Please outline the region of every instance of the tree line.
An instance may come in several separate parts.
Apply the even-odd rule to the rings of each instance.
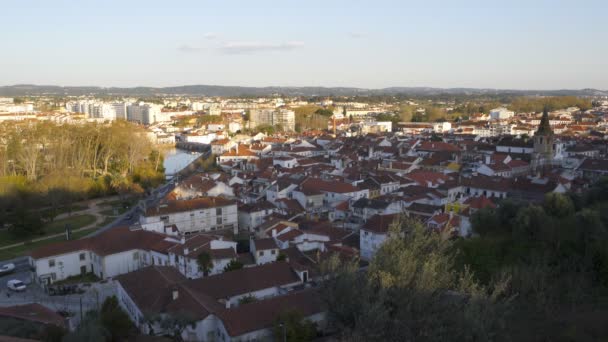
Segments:
[[[7,216],[16,215],[17,211],[31,210],[37,207],[60,206],[73,201],[110,194],[141,193],[148,188],[156,186],[164,181],[163,157],[147,137],[147,133],[144,128],[124,121],[117,121],[110,124],[86,123],[82,124],[66,125],[50,122],[29,122],[7,123],[0,125],[0,209],[0,223],[7,223]]]
[[[441,235],[429,232],[416,221],[402,219],[391,227],[390,238],[377,252],[366,271],[362,272],[357,263],[343,262],[334,257],[323,266],[329,280],[322,284],[323,299],[327,305],[331,327],[338,331],[336,339],[348,341],[596,341],[608,336],[608,253],[608,178],[604,178],[583,194],[548,194],[542,203],[534,204],[505,201],[496,209],[483,209],[472,215],[472,223],[476,236],[469,239],[445,239]]]

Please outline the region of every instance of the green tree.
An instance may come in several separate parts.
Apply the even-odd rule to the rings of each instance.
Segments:
[[[389,238],[376,253],[369,266],[367,273],[358,272],[356,265],[331,267],[327,269],[337,269],[322,287],[323,298],[329,311],[330,322],[344,333],[344,339],[369,340],[439,341],[452,340],[493,340],[502,335],[509,301],[504,297],[509,282],[505,277],[498,278],[487,286],[479,284],[468,267],[458,269],[454,261],[454,247],[452,242],[439,234],[429,231],[418,222],[405,218],[393,224],[389,232]]]
[[[316,337],[316,327],[314,323],[304,319],[300,313],[296,311],[285,311],[280,314],[275,321],[274,326],[274,336],[276,341],[300,342],[311,341]]]
[[[225,266],[224,271],[224,272],[228,272],[241,269],[244,267],[243,263],[235,259],[233,259]]]
[[[239,305],[247,304],[255,302],[258,300],[256,296],[251,294],[240,298],[238,302],[239,302]]]
[[[562,218],[572,215],[575,211],[574,205],[571,199],[567,196],[562,194],[556,193],[550,193],[545,196],[543,207],[546,213],[555,217]]]
[[[473,231],[479,234],[484,235],[495,233],[499,233],[501,227],[496,212],[493,208],[483,208],[475,212],[471,217],[471,223]]]
[[[83,341],[98,342],[106,342],[111,335],[102,325],[99,319],[99,315],[96,311],[87,312],[84,318],[80,323],[75,331],[69,333],[63,338],[63,342],[79,342]]]
[[[102,305],[100,313],[100,320],[102,325],[111,335],[110,341],[122,341],[127,339],[127,338],[135,333],[135,327],[128,316],[119,305],[118,300],[114,295],[106,299]]]
[[[213,262],[210,254],[204,251],[197,256],[197,262],[200,270],[207,276],[213,267]]]

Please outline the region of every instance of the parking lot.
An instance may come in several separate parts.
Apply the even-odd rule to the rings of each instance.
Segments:
[[[48,294],[36,283],[32,282],[29,267],[24,270],[22,267],[16,268],[16,272],[0,277],[0,306],[7,306],[20,305],[32,303],[39,303],[57,312],[68,313],[71,315],[70,322],[71,325],[77,325],[80,320],[81,313],[85,313],[90,310],[94,310],[99,309],[106,298],[115,294],[115,284],[111,281],[100,283],[93,283],[87,286],[79,285],[84,292],[80,294],[56,295],[52,296]],[[8,289],[6,285],[7,281],[13,279],[17,279],[22,281],[28,286],[24,292],[15,292]]]

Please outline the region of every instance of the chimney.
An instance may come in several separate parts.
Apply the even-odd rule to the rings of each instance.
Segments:
[[[172,298],[173,300],[177,300],[179,297],[179,292],[177,288],[174,288],[172,291]]]

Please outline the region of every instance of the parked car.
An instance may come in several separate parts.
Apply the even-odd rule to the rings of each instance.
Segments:
[[[47,291],[49,295],[54,296],[60,295],[81,294],[86,292],[77,285],[54,285],[47,288]]]
[[[25,283],[19,280],[13,279],[14,280],[10,280],[7,282],[7,286],[9,290],[16,291],[18,292],[25,291],[26,287]]]
[[[12,273],[14,271],[15,267],[16,266],[12,263],[8,263],[0,267],[0,276]]]

